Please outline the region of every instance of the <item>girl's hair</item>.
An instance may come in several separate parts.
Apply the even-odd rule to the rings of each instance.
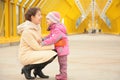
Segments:
[[[40,8],[32,8],[28,9],[28,10],[25,14],[25,19],[31,21],[31,16],[35,16],[38,10],[39,12],[40,10]]]

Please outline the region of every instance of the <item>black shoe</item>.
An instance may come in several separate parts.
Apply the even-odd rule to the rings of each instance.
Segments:
[[[31,76],[31,66],[29,65],[25,66],[22,68],[21,74],[24,74],[25,78],[28,79],[35,79],[35,78]]]
[[[56,54],[55,56],[54,56],[49,60],[46,62],[38,64],[34,64],[35,68],[34,67],[34,72],[33,73],[36,78],[37,76],[37,75],[42,78],[49,78],[49,76],[43,74],[42,69],[54,60],[57,56]]]
[[[49,78],[49,76],[45,75],[44,75],[42,71],[38,71],[36,68],[33,73],[35,77],[39,76],[41,78]]]

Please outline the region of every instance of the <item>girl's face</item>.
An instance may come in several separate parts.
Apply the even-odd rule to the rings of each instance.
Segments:
[[[31,21],[35,24],[37,25],[40,24],[42,16],[41,17],[41,12],[39,11],[37,11],[35,16],[31,16]]]
[[[47,19],[47,25],[50,26],[53,22],[48,18]]]

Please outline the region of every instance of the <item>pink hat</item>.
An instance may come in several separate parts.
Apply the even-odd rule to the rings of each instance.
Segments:
[[[46,18],[50,19],[53,23],[59,23],[60,21],[60,16],[59,12],[52,11],[54,12],[49,12],[46,17]]]

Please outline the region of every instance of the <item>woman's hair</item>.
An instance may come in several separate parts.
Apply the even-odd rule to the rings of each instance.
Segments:
[[[35,16],[38,10],[39,12],[40,10],[40,8],[32,8],[28,9],[28,10],[25,14],[25,19],[31,21],[31,16]]]

